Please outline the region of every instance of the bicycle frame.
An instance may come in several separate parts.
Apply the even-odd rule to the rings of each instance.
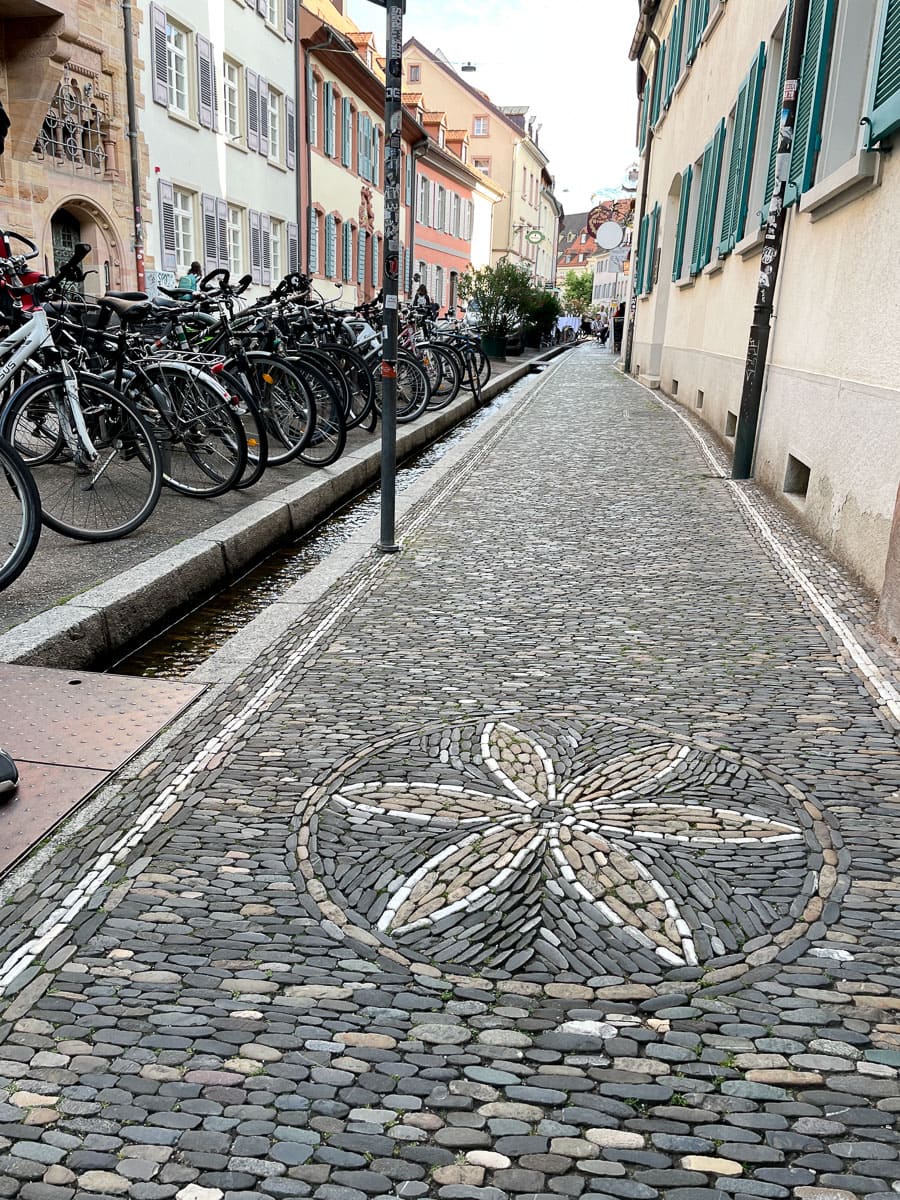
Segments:
[[[0,364],[0,387],[41,347],[55,348],[46,313],[40,308],[35,308],[24,323],[9,333],[0,343],[0,356],[10,355],[5,361]],[[73,438],[71,429],[62,412],[58,413],[64,438],[73,454],[79,455],[82,449],[92,463],[99,457],[90,437],[79,401],[77,378],[69,363],[63,357],[61,364],[65,391],[71,416],[74,422],[80,444]]]

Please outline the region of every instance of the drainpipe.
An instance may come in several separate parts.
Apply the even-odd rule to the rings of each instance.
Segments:
[[[129,141],[131,182],[133,211],[134,249],[138,291],[144,291],[146,281],[145,274],[140,165],[135,88],[132,5],[129,0],[122,0],[124,31],[125,76],[128,124],[127,137]]]
[[[751,478],[770,337],[774,298],[783,249],[787,211],[783,203],[789,172],[799,80],[811,0],[795,0],[791,28],[784,33],[789,46],[780,118],[774,189],[770,202],[761,257],[757,295],[749,338],[732,466],[732,479]]]
[[[640,231],[647,207],[648,188],[654,136],[652,126],[648,117],[646,143],[644,153],[644,167],[639,209],[633,229]],[[624,369],[627,374],[631,371],[635,320],[636,312],[635,277],[633,268],[630,274],[631,301],[626,312],[628,323],[624,351]],[[652,102],[652,96],[656,86],[656,75],[659,69],[660,42],[655,33],[648,28],[645,35],[654,43],[656,53],[654,64],[654,79],[649,89],[648,102]],[[661,79],[658,86],[662,87]],[[653,267],[651,262],[650,266],[651,272]]]

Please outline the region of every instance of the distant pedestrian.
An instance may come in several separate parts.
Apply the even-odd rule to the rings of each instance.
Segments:
[[[617,308],[612,321],[613,333],[613,351],[618,354],[621,349],[622,339],[624,328],[626,307],[625,302],[621,302]]]
[[[188,272],[182,276],[177,285],[178,289],[192,292],[196,290],[203,273],[201,264],[197,261],[193,261],[190,265]]]

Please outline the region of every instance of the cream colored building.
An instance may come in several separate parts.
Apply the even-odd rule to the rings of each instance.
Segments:
[[[895,0],[816,0],[811,6],[790,166],[787,221],[755,460],[755,476],[870,587],[883,593],[885,613],[896,598],[896,623],[900,625],[900,545],[888,557],[900,475],[900,292],[900,160],[885,151],[900,122],[900,4]],[[697,414],[726,445],[733,445],[760,264],[762,233],[775,173],[774,130],[782,85],[786,24],[794,10],[786,0],[664,0],[646,5],[631,48],[648,78],[639,122],[645,204],[634,274],[637,297],[630,366],[639,376]]]
[[[540,128],[525,106],[496,106],[486,94],[477,90],[459,75],[440,53],[432,52],[414,38],[404,45],[404,77],[407,88],[423,92],[432,106],[446,113],[450,125],[469,130],[469,164],[494,180],[505,193],[493,209],[492,264],[506,256],[511,262],[529,265],[538,282],[548,283],[553,279],[558,217],[552,214],[558,204],[548,201],[544,193],[552,193],[553,182],[548,170],[548,159],[538,142]],[[539,246],[547,252],[539,264]],[[530,241],[528,233],[544,235]]]
[[[295,51],[296,21],[295,0],[262,0],[250,6],[245,0],[222,0],[212,5],[191,0],[141,1],[143,19],[139,36],[140,82],[144,100],[141,128],[150,156],[152,227],[147,229],[148,286],[179,278],[195,258],[205,271],[226,267],[234,277],[250,273],[257,288],[267,288],[299,264],[299,151]]]

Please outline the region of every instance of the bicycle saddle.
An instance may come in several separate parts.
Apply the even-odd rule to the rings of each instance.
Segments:
[[[144,318],[151,310],[151,303],[147,297],[142,295],[142,299],[126,299],[119,296],[109,295],[99,298],[98,305],[115,313],[121,320],[130,321],[136,321]]]
[[[168,288],[160,285],[158,290],[167,296],[175,300],[195,299],[195,292],[189,289],[175,288]]]

